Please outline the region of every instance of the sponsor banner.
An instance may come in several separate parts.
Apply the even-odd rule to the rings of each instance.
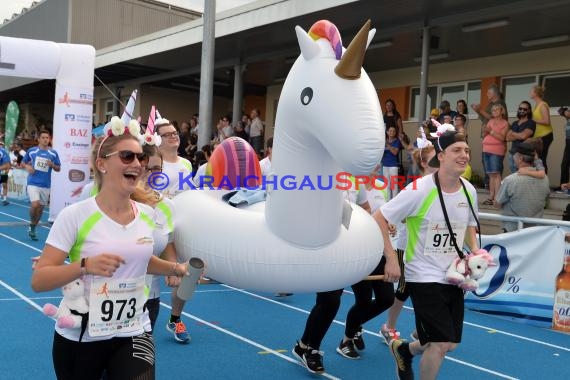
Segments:
[[[92,88],[86,88],[72,87],[56,83],[56,98],[54,110],[54,130],[53,147],[58,153],[62,164],[60,173],[52,172],[52,183],[50,209],[50,220],[54,219],[58,212],[64,207],[77,201],[82,188],[89,179],[89,162],[91,150],[92,108],[93,101]]]
[[[561,227],[551,226],[540,226],[521,229],[523,230],[496,235],[482,236],[482,244],[493,256],[497,266],[489,268],[483,278],[479,280],[479,287],[477,291],[466,293],[465,304],[467,308],[491,314],[515,319],[521,322],[547,327],[552,327],[555,286],[556,277],[562,269],[565,245],[565,235],[569,230]]]
[[[5,120],[5,134],[4,139],[6,150],[9,151],[14,139],[18,123],[19,117],[19,107],[15,101],[10,101],[7,106]]]
[[[22,200],[28,200],[28,196],[26,188],[27,184],[28,173],[25,169],[13,168],[10,172],[8,179],[8,197],[13,199]]]

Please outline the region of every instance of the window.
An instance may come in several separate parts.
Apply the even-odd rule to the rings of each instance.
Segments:
[[[516,116],[516,111],[518,106],[521,101],[526,100],[532,103],[529,94],[532,87],[539,82],[545,89],[545,99],[549,105],[551,115],[557,115],[557,109],[562,106],[570,105],[570,97],[568,94],[568,89],[570,85],[570,73],[559,73],[544,75],[536,75],[520,77],[503,78],[503,90],[505,94],[505,100],[509,111],[509,116]]]
[[[92,118],[92,123],[96,125],[97,125],[98,121],[97,108],[96,102],[93,103]]]
[[[441,86],[441,100],[445,100],[449,101],[452,110],[456,111],[456,105],[458,100],[463,99],[465,100],[465,85],[461,84],[462,85]]]
[[[105,113],[104,115],[105,123],[109,121],[114,115],[113,114],[113,104],[114,100],[111,98],[105,100]]]
[[[471,104],[479,104],[481,101],[481,82],[469,82],[467,85],[467,98],[465,99],[468,107],[469,117],[473,119],[477,118],[477,113],[471,108]]]
[[[570,87],[570,73],[562,73],[564,74],[548,75],[541,76],[539,81],[545,89],[545,101],[549,104],[552,114],[557,114],[557,109],[562,106],[570,106],[570,95],[569,91]]]
[[[429,115],[430,110],[434,108],[439,108],[440,100],[445,100],[450,101],[451,109],[455,111],[457,101],[461,99],[465,100],[468,105],[469,112],[469,118],[477,118],[476,114],[469,106],[471,104],[476,103],[480,103],[481,91],[481,86],[480,81],[455,84],[444,84],[436,86],[432,86],[428,87],[427,96],[427,107],[426,111]],[[410,119],[418,120],[419,106],[419,95],[420,91],[419,86],[411,89],[411,108]]]
[[[507,107],[508,115],[512,117],[516,117],[518,106],[522,100],[530,101],[529,94],[531,89],[537,82],[536,76],[527,76],[521,77],[507,78],[503,79],[502,84],[503,91],[505,98],[505,102]]]
[[[438,104],[436,103],[437,99],[437,87],[433,86],[429,86],[427,90],[427,100],[426,115],[423,117],[418,117],[419,113],[420,97],[420,87],[412,88],[411,95],[410,119],[414,119],[417,120],[421,119],[422,121],[427,118],[432,108],[437,108]]]

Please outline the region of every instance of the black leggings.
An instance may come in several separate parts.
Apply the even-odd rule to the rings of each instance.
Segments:
[[[333,321],[337,313],[340,306],[340,302],[343,291],[343,289],[317,293],[315,306],[312,309],[307,320],[304,332],[301,339],[301,342],[314,349],[319,350],[322,341],[325,335]]]
[[[155,374],[155,351],[152,335],[146,332],[138,336],[121,338],[112,338],[107,340],[91,342],[78,342],[67,339],[55,332],[52,353],[55,372],[58,380],[73,380],[77,379],[88,380],[100,380],[104,371],[108,380],[154,380]]]
[[[363,324],[379,315],[390,307],[394,301],[394,287],[392,283],[374,280],[364,280],[352,286],[355,298],[355,303],[348,312],[346,320],[345,333],[346,337],[352,339],[361,328]],[[379,263],[371,275],[384,274],[384,270],[386,262],[384,255]],[[374,292],[374,299],[371,298]]]
[[[548,156],[550,146],[553,141],[553,133],[550,133],[546,135],[539,138],[541,138],[543,147],[542,148],[542,152],[540,156],[540,158],[543,162],[543,164],[545,168],[545,172],[548,174],[547,156]]]

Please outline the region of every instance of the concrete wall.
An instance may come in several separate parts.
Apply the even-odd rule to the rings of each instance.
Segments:
[[[70,43],[76,43],[89,44],[98,49],[113,45],[196,19],[200,16],[194,12],[171,9],[143,1],[133,0],[71,0],[71,6],[70,18],[71,26]]]

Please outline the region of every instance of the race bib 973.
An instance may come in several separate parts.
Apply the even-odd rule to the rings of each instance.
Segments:
[[[142,325],[143,306],[146,301],[145,288],[145,275],[135,279],[115,279],[98,277],[93,279],[90,292],[89,305],[89,334],[94,337],[123,333],[139,330]]]

